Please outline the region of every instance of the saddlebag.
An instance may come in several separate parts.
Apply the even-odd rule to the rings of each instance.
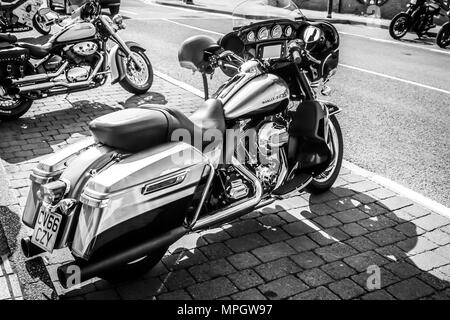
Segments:
[[[331,152],[326,142],[327,132],[327,124],[328,118],[327,114],[327,109],[320,101],[306,101],[298,106],[297,110],[289,112],[292,120],[289,127],[289,133],[290,137],[289,144],[289,152],[288,156],[290,164],[290,167],[296,164],[299,164],[299,172],[306,173],[318,173],[327,168],[331,159]]]
[[[0,47],[0,79],[12,78],[16,79],[24,76],[25,69],[29,58],[29,53],[28,49],[9,45],[4,47]]]

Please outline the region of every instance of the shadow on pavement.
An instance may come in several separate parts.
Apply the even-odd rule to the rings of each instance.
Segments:
[[[252,286],[258,288],[260,297],[270,299],[285,299],[293,296],[297,299],[360,299],[364,294],[367,299],[412,299],[427,297],[450,299],[448,290],[444,291],[450,284],[434,270],[428,272],[420,269],[408,255],[418,246],[419,237],[416,225],[401,217],[402,210],[393,211],[366,193],[356,193],[349,188],[339,187],[318,196],[306,194],[280,201],[245,216],[211,232],[203,233],[191,247],[181,246],[173,250],[152,270],[137,280],[120,284],[111,284],[107,287],[117,291],[122,299],[212,299],[221,297],[220,285],[216,285],[203,292],[199,288],[205,283],[213,279],[231,283],[236,277],[223,278],[239,272],[230,258],[232,255],[252,253],[256,262],[245,269],[265,281]],[[263,285],[293,273],[311,288],[307,289],[285,288],[285,285],[277,286]],[[370,290],[367,285],[370,274],[367,269],[377,266],[380,272],[380,289]],[[346,290],[335,290],[343,278],[352,285]],[[84,294],[83,288],[70,292],[66,298]],[[221,296],[230,296],[239,290],[233,290]],[[273,249],[264,251],[265,246],[274,245]],[[309,290],[320,286],[321,291]],[[277,245],[285,249],[278,252]],[[318,276],[310,276],[314,270]],[[402,232],[395,230],[399,225]],[[101,299],[100,295],[92,299]]]

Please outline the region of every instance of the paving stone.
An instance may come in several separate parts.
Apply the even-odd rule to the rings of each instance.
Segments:
[[[298,273],[297,276],[309,286],[311,287],[315,287],[323,285],[331,282],[334,281],[329,275],[320,269],[319,268],[315,268],[313,269],[309,269]]]
[[[241,301],[242,300],[268,300],[261,293],[261,292],[254,288],[241,292],[237,293],[231,296],[232,299]]]
[[[409,199],[401,196],[396,196],[385,199],[379,201],[383,206],[387,208],[391,211],[400,209],[404,207],[410,206],[414,203]]]
[[[343,223],[349,223],[358,221],[369,217],[367,214],[356,208],[352,208],[354,209],[347,210],[333,214],[333,216]]]
[[[443,257],[436,253],[432,251],[427,251],[422,253],[421,253],[414,256],[410,257],[411,262],[415,264],[416,266],[422,270],[427,271],[449,264],[450,264],[450,259]]]
[[[393,262],[385,265],[384,267],[400,278],[405,279],[412,277],[421,273],[422,271],[414,265],[405,261],[400,261],[398,262]]]
[[[323,286],[322,286],[297,294],[290,299],[295,300],[339,300],[339,297],[337,296],[333,293],[327,288]]]
[[[208,259],[213,260],[226,257],[233,254],[233,250],[232,252],[225,244],[221,243],[214,243],[209,245],[201,247],[200,249],[202,252]]]
[[[405,222],[407,223],[403,223],[396,226],[395,229],[399,231],[408,237],[417,237],[417,236],[422,234],[426,231],[422,229],[414,224],[410,222]]]
[[[417,254],[422,253],[426,251],[432,250],[438,247],[438,245],[430,241],[424,237],[420,236],[418,237],[409,238],[403,241],[398,242],[397,245],[400,248],[405,252],[407,256],[413,256]]]
[[[121,299],[128,300],[134,300],[138,299],[151,298],[167,291],[163,284],[160,280],[156,278],[150,279],[145,279],[121,285],[117,287],[117,291]]]
[[[384,213],[384,217],[385,216],[392,220],[397,222],[399,224],[406,223],[411,221],[415,219],[415,217],[414,217],[408,213],[407,214],[406,208],[404,208],[399,210],[393,211],[391,211]]]
[[[160,300],[192,300],[192,299],[188,293],[184,290],[178,290],[174,291],[162,294],[157,297],[159,301]]]
[[[302,268],[304,269],[308,269],[317,267],[323,264],[324,264],[324,262],[319,256],[315,254],[311,251],[306,251],[308,252],[303,252],[296,255],[290,256],[290,258]]]
[[[391,228],[387,228],[382,230],[373,232],[366,235],[365,236],[374,242],[381,246],[383,246],[397,242],[405,239],[406,238],[403,234],[396,230]]]
[[[265,284],[258,287],[259,289],[265,297],[271,300],[283,299],[297,294],[310,288],[300,280],[292,275],[290,275],[283,278],[275,280],[271,282]]]
[[[287,243],[298,252],[308,251],[314,249],[318,247],[318,244],[316,243],[307,236],[299,236],[301,237],[292,238],[286,241],[286,243]]]
[[[347,186],[344,188],[332,188],[329,190],[339,198],[346,197],[354,196],[355,195],[355,191],[352,190],[347,187],[351,185],[347,183]]]
[[[450,235],[438,229],[433,230],[433,231],[425,233],[424,236],[429,240],[439,245],[445,245],[450,243]]]
[[[209,243],[223,242],[231,238],[229,234],[221,228],[212,228],[214,229],[210,229],[203,231],[200,233],[203,239],[204,239]]]
[[[449,219],[438,214],[432,213],[426,216],[413,220],[414,225],[415,224],[426,231],[431,231],[437,228],[439,228],[447,225],[450,224],[450,220]]]
[[[195,300],[208,300],[215,299],[229,295],[237,292],[238,290],[231,282],[230,280],[224,277],[214,279],[191,286],[187,288],[188,291],[192,296]]]
[[[348,182],[351,183],[355,183],[357,182],[366,180],[367,179],[362,176],[351,173],[352,174],[343,175],[342,178],[343,179]]]
[[[378,248],[378,245],[366,238],[362,236],[358,237],[352,238],[344,242],[349,245],[355,249],[360,252],[363,252],[371,250]]]
[[[167,288],[171,291],[183,288],[191,285],[195,283],[196,282],[192,276],[184,269],[174,271],[164,275],[160,277],[166,288]]]
[[[302,269],[298,265],[288,258],[281,258],[281,259],[274,261],[269,262],[258,266],[253,269],[266,280],[272,280],[283,277],[287,275],[295,273],[300,271]]]
[[[371,217],[370,218],[358,221],[359,224],[365,228],[370,231],[376,231],[384,229],[389,227],[393,227],[397,225],[397,223],[390,219],[382,215],[379,216]]]
[[[353,237],[357,237],[365,234],[369,231],[357,223],[355,222],[352,223],[346,224],[340,227],[344,232]]]
[[[433,293],[434,289],[429,286],[422,281],[416,278],[409,278],[411,279],[404,280],[391,286],[387,288],[387,291],[397,299],[406,300],[411,300],[421,298],[428,295]]]
[[[267,245],[268,243],[262,236],[256,233],[252,233],[238,238],[233,238],[226,241],[225,243],[229,248],[235,252],[240,252],[249,251],[256,248]]]
[[[365,204],[359,207],[359,209],[370,216],[378,216],[387,213],[389,210],[385,207],[377,203],[372,203],[368,204]]]
[[[435,250],[433,251],[436,253],[445,258],[450,259],[450,244],[443,246],[441,246]]]
[[[177,270],[187,268],[191,266],[203,263],[207,261],[207,259],[200,250],[196,249],[188,250],[179,252],[163,257],[162,260],[165,266],[170,270]]]
[[[351,266],[353,268],[360,272],[368,269],[368,267],[375,265],[379,267],[389,262],[388,260],[387,260],[377,253],[373,251],[368,251],[346,258],[344,258],[344,262]]]
[[[237,269],[240,270],[250,268],[260,264],[261,262],[252,254],[248,252],[242,252],[244,253],[240,253],[227,257],[228,261]]]
[[[341,225],[342,223],[338,220],[332,216],[321,216],[314,219],[312,220],[319,225],[324,228],[329,228]]]
[[[0,277],[0,300],[3,300],[11,298],[11,293],[10,295],[9,289],[7,283],[6,277]]]
[[[413,204],[412,206],[409,206],[401,210],[404,210],[410,215],[416,218],[422,217],[427,215],[431,213],[429,209],[423,207],[417,204]]]
[[[369,293],[362,296],[361,299],[366,300],[395,300],[391,295],[384,290],[375,290],[377,291],[369,292]]]
[[[284,242],[280,242],[278,243],[272,244],[262,247],[253,250],[252,253],[258,258],[262,261],[265,262],[275,260],[279,258],[291,255],[295,253],[295,250],[286,243]]]
[[[310,211],[319,216],[328,215],[335,212],[335,210],[325,204],[315,204],[310,206]]]
[[[264,228],[257,220],[249,219],[251,220],[246,220],[233,223],[232,224],[230,228],[225,229],[227,233],[231,235],[231,237],[238,237],[243,235],[261,231],[265,229]]]
[[[367,179],[356,183],[352,183],[346,186],[348,188],[358,193],[361,193],[380,188],[380,185],[377,184]]]
[[[112,289],[107,290],[91,292],[83,297],[87,300],[119,300],[120,298],[116,291]]]
[[[365,293],[364,289],[359,286],[354,282],[349,279],[344,279],[339,281],[331,283],[329,286],[330,290],[337,294],[337,295],[343,299],[352,299],[361,295]]]
[[[321,266],[321,269],[333,278],[333,279],[338,280],[349,277],[350,276],[354,274],[355,274],[355,270],[354,270],[344,263],[340,261],[337,261]]]
[[[448,226],[441,227],[440,230],[450,235],[450,225],[446,225]]]
[[[244,269],[246,270],[239,271],[239,272],[228,275],[228,277],[235,285],[235,286],[241,290],[245,290],[249,288],[254,287],[263,283],[264,283],[264,281],[256,272],[251,269]]]
[[[296,221],[283,226],[284,231],[285,231],[292,236],[298,236],[307,234],[316,231],[310,226],[302,221]]]
[[[337,197],[335,194],[330,191],[328,191],[323,193],[317,194],[310,194],[309,201],[314,204],[321,203],[334,199],[338,198]]]
[[[373,269],[351,276],[351,279],[363,288],[369,291],[376,289],[376,288],[372,287],[377,284],[373,281],[378,281],[379,288],[384,288],[395,283],[400,281],[401,279],[383,267],[379,268],[379,273],[380,279],[373,278],[378,274]]]
[[[285,221],[278,216],[273,214],[269,215],[265,215],[257,219],[262,226],[269,227],[277,227],[281,225],[285,224]]]
[[[327,245],[335,243],[335,242],[344,241],[350,238],[346,233],[339,228],[328,228],[330,229],[326,229],[312,233],[308,234],[310,238],[321,246],[327,246]]]
[[[224,259],[217,260],[209,261],[205,263],[200,265],[196,265],[190,268],[189,267],[189,271],[192,275],[197,281],[204,281],[221,276],[223,276],[235,272],[233,266]]]
[[[336,211],[352,210],[361,205],[362,204],[358,201],[350,197],[344,197],[346,198],[342,198],[333,200],[326,202],[327,205]]]
[[[362,205],[366,205],[373,204],[378,200],[370,196],[366,193],[359,193],[352,196],[352,198],[356,200],[362,204]]]
[[[358,253],[357,251],[348,245],[344,243],[336,243],[326,247],[322,247],[315,250],[314,251],[325,260],[325,261],[330,262],[342,259],[343,258],[354,255]]]
[[[283,230],[283,229],[277,227],[273,228],[267,229],[261,232],[260,231],[260,235],[264,237],[265,239],[271,243],[274,243],[286,240],[291,238],[292,237]]]
[[[439,271],[439,269],[435,269],[424,273],[419,274],[417,277],[421,280],[423,281],[437,290],[443,290],[450,287],[450,276],[448,276]]]
[[[385,199],[391,197],[396,196],[397,194],[389,189],[383,187],[373,190],[369,191],[368,194],[373,197],[379,200]]]

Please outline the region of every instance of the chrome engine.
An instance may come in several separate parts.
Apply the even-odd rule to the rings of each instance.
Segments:
[[[91,65],[87,64],[79,64],[81,65],[77,65],[69,66],[66,72],[66,75],[67,81],[72,83],[75,82],[84,81],[88,79],[92,71]]]
[[[75,54],[86,57],[87,56],[93,55],[97,50],[98,49],[98,45],[94,42],[90,41],[84,41],[86,42],[81,42],[74,45],[73,45],[72,49]]]

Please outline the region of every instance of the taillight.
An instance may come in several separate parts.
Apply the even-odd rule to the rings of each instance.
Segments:
[[[65,195],[69,192],[70,186],[68,181],[57,180],[43,185],[42,184],[36,194],[39,200],[41,200],[44,204],[51,205],[57,204]]]

